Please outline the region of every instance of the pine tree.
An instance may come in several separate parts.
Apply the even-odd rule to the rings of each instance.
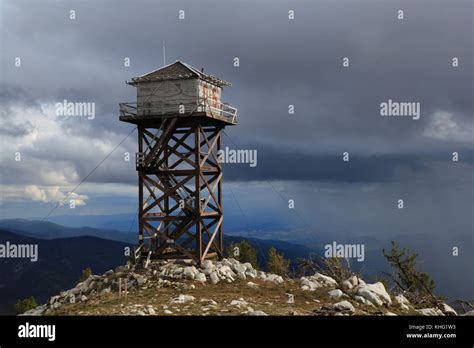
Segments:
[[[284,276],[285,276],[289,273],[290,260],[285,259],[283,255],[279,254],[275,248],[271,247],[268,252],[267,267],[269,272],[279,275]]]
[[[32,295],[31,297],[19,300],[17,302],[14,306],[15,311],[17,314],[21,314],[27,311],[35,308],[38,306],[34,297]]]
[[[395,272],[390,276],[398,288],[403,291],[410,300],[414,303],[438,305],[442,299],[434,295],[433,292],[435,288],[435,281],[426,273],[417,270],[417,260],[418,254],[410,251],[404,248],[400,250],[396,242],[392,240],[391,245],[391,249],[388,254],[384,248],[383,251],[384,257],[388,260]]]
[[[82,271],[82,274],[79,280],[79,282],[82,282],[89,278],[92,274],[92,271],[90,267],[88,267]]]

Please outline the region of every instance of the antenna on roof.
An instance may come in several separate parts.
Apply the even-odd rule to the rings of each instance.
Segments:
[[[163,66],[167,65],[166,64],[166,54],[165,47],[165,43],[163,40],[162,52],[163,50]]]

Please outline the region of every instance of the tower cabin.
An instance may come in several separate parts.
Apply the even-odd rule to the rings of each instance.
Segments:
[[[120,121],[135,123],[156,118],[161,118],[182,116],[205,117],[221,121],[226,125],[232,125],[236,124],[237,109],[221,101],[223,87],[231,86],[231,84],[212,75],[207,74],[179,60],[178,61],[146,74],[131,79],[126,83],[137,88],[137,103],[120,103]]]

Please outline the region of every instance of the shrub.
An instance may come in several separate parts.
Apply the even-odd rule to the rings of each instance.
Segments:
[[[92,274],[92,271],[90,267],[87,268],[82,271],[82,274],[79,280],[79,282],[82,282],[89,278]]]
[[[17,314],[21,314],[27,311],[35,308],[38,306],[34,297],[31,296],[31,297],[19,300],[17,302],[14,306],[15,311]]]
[[[279,254],[275,248],[271,247],[268,252],[267,267],[269,272],[282,276],[284,276],[288,275],[290,263],[290,260],[285,259],[283,255]]]

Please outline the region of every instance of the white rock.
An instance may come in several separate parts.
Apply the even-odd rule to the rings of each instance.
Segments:
[[[320,283],[326,286],[337,286],[337,281],[330,277],[319,273],[314,273],[316,274],[311,277],[316,280]]]
[[[204,273],[198,272],[196,276],[195,275],[195,280],[201,282],[206,282],[207,278],[206,280],[206,275]]]
[[[114,273],[114,271],[112,270],[110,270],[106,272],[103,274],[106,278],[107,277],[112,276]]]
[[[240,264],[235,264],[234,266],[233,264],[233,269],[237,274],[240,273],[245,273],[246,269],[246,267]]]
[[[373,304],[373,305],[378,306],[382,306],[383,304],[382,300],[374,293],[370,291],[371,290],[366,287],[362,287],[358,289],[357,294]]]
[[[383,314],[386,316],[396,316],[398,315],[392,312],[387,312]]]
[[[256,310],[247,313],[249,314],[247,315],[252,316],[268,316],[268,314],[267,314],[263,311],[259,310],[255,311]]]
[[[374,306],[374,304],[364,298],[364,297],[357,295],[353,297],[356,298],[354,299],[366,305]]]
[[[339,310],[347,310],[353,312],[355,312],[355,308],[354,307],[350,302],[345,300],[346,301],[342,301],[335,304],[334,307]]]
[[[277,284],[280,284],[284,282],[284,280],[281,276],[273,274],[268,274],[266,278],[263,280]]]
[[[245,266],[247,271],[252,271],[254,270],[252,265],[250,264],[252,263],[247,262],[242,264],[244,266]]]
[[[353,287],[352,283],[348,280],[345,280],[342,284],[343,289],[348,290],[352,289]]]
[[[151,307],[148,308],[148,313],[151,315],[156,315],[156,314],[155,310]]]
[[[111,292],[111,288],[109,287],[105,288],[99,293],[102,295],[104,295]]]
[[[209,275],[217,270],[217,268],[215,264],[211,261],[210,260],[206,260],[202,263],[201,268],[202,269],[204,274]]]
[[[425,308],[421,309],[418,309],[417,312],[424,316],[444,316],[444,314],[439,309],[435,308]]]
[[[212,272],[210,275],[210,280],[212,284],[217,284],[219,282],[219,278],[216,272]]]
[[[52,296],[49,301],[50,306],[51,305],[58,301],[60,298],[60,296],[56,295],[57,296]]]
[[[236,275],[228,265],[225,265],[218,269],[218,274],[221,275],[226,278],[234,280],[234,278]]]
[[[217,304],[217,302],[211,299],[206,299],[204,298],[200,300],[200,302],[204,302],[208,303],[209,306],[216,306]]]
[[[246,280],[246,276],[244,272],[238,272],[237,274],[237,278],[241,280]]]
[[[167,309],[165,311],[164,309],[164,314],[171,315],[169,314],[173,314],[173,312]]]
[[[258,285],[252,282],[248,282],[246,285],[251,288],[256,289],[258,289]]]
[[[302,285],[301,288],[302,290],[306,290],[313,291],[323,286],[318,282],[315,280],[316,281],[312,281],[307,277],[301,277],[300,280]]]
[[[137,284],[138,286],[142,286],[146,281],[146,280],[143,276],[139,276],[136,278]]]
[[[442,308],[441,310],[444,314],[449,315],[457,316],[457,313],[452,307],[445,303],[442,304]]]
[[[369,284],[361,285],[357,286],[357,294],[363,297],[377,306],[380,306],[384,304],[391,305],[392,301],[389,294],[386,291],[384,285],[380,282],[373,284]]]
[[[196,298],[194,296],[181,294],[179,296],[175,298],[170,301],[171,304],[180,304],[192,301]]]
[[[354,287],[358,285],[359,285],[359,278],[356,276],[354,275],[347,279],[351,284],[353,288]]]
[[[198,273],[197,269],[193,266],[188,266],[183,269],[183,275],[186,279],[190,279],[191,280],[195,279],[195,278]]]
[[[328,294],[332,300],[337,300],[343,296],[343,292],[339,289],[336,289],[329,291]]]
[[[398,306],[404,310],[409,310],[410,301],[402,294],[398,294],[398,295],[394,297],[394,301]]]
[[[232,306],[237,306],[239,308],[249,305],[247,304],[249,303],[242,298],[241,298],[237,300],[232,300],[230,304]]]

